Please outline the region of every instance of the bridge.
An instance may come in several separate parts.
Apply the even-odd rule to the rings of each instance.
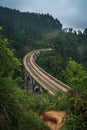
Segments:
[[[39,50],[35,50],[29,53],[25,56],[23,60],[25,75],[25,89],[30,90],[33,92],[37,93],[40,92],[44,91],[48,92],[52,94],[55,94],[56,92],[56,91],[60,90],[64,92],[65,93],[69,91],[70,89],[70,87],[62,82],[58,80],[49,74],[40,67],[37,65],[35,61],[37,60],[37,58],[41,51],[46,51],[51,49],[37,49]]]

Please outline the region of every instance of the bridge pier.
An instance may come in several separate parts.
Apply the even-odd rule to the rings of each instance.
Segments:
[[[39,93],[43,92],[44,89],[35,81],[36,80],[32,78],[29,73],[25,70],[25,87],[24,87],[27,91],[31,91],[35,93]]]

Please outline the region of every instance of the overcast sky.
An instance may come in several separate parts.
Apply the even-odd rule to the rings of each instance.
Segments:
[[[54,18],[58,18],[65,28],[66,27],[71,27],[79,29],[85,29],[87,26],[87,0],[0,0],[0,6],[2,6],[11,8],[15,9],[14,8],[24,12],[28,11],[29,12],[46,13],[47,13],[51,14]]]

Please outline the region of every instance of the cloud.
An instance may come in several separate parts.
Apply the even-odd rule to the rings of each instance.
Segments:
[[[70,4],[70,5],[68,9],[66,9],[66,15],[63,15],[63,18],[65,17],[65,19],[63,19],[65,21],[66,23],[67,24],[73,27],[78,28],[82,28],[80,29],[87,27],[87,19],[86,15],[87,9],[87,0],[82,0],[84,1],[80,0],[69,0],[71,1]]]
[[[30,3],[31,5],[32,0],[0,0],[0,4],[7,7],[12,8],[18,9],[21,10],[24,8],[26,9],[27,8]]]
[[[56,17],[62,22],[64,26],[67,26],[77,28],[86,28],[87,26],[87,19],[86,15],[87,9],[87,0],[0,0],[0,5],[6,6],[7,7],[19,9],[19,10],[24,11],[34,12],[41,13],[48,13],[52,15],[56,18]]]

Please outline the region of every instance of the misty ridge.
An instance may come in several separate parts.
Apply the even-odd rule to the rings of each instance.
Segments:
[[[67,27],[76,29],[83,30],[86,28],[87,24],[86,11],[87,13],[87,0],[81,1],[83,0],[60,0],[62,1],[58,0],[55,0],[55,2],[52,0],[43,0],[45,1],[40,0],[34,1],[36,0],[18,0],[20,1],[16,0],[15,1],[9,0],[10,1],[4,0],[0,0],[0,5],[6,7],[19,10],[23,12],[35,12],[47,14],[48,13],[52,15],[54,17],[60,20],[62,23],[65,29]]]
[[[21,12],[15,9],[11,9],[3,7],[0,7],[0,25],[4,27],[6,30],[6,26],[10,28],[11,25],[15,26],[13,27],[16,31],[16,28],[18,28],[20,32],[20,28],[24,28],[26,31],[33,29],[35,32],[38,28],[38,31],[43,31],[55,29],[61,30],[62,29],[62,25],[58,19],[57,18],[55,19],[49,14],[32,13],[26,12]],[[5,22],[5,26],[4,24]]]

